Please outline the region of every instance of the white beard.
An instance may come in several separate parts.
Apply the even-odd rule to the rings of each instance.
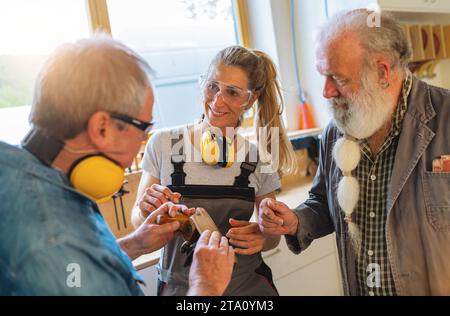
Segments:
[[[333,114],[337,127],[346,135],[351,136],[357,139],[363,139],[368,138],[373,135],[387,123],[392,114],[392,108],[383,90],[378,84],[374,78],[378,76],[369,69],[365,69],[361,79],[362,84],[359,92],[351,94],[347,97],[336,97],[330,100],[332,107]],[[337,190],[337,197],[338,203],[345,214],[347,219],[349,236],[354,249],[355,253],[359,253],[362,238],[360,229],[352,219],[352,215],[359,199],[359,184],[356,178],[351,175],[351,171],[355,169],[359,163],[361,155],[359,146],[356,141],[344,138],[340,138],[336,143],[333,149],[333,157],[336,163],[344,175],[339,182]]]
[[[352,94],[348,98],[344,97],[335,97],[329,101],[332,107],[333,116],[337,126],[342,132],[358,139],[364,139],[373,135],[376,131],[380,130],[385,123],[390,119],[392,106],[390,107],[382,89],[375,84],[369,83],[368,74],[362,75],[362,84],[360,92]]]

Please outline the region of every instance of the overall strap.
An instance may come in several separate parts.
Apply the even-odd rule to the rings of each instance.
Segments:
[[[183,169],[185,161],[184,146],[183,137],[183,133],[173,133],[171,139],[171,152],[172,150],[171,158],[171,162],[174,167],[174,171],[171,175],[172,185],[180,186],[185,184],[185,180],[186,174]]]
[[[249,157],[250,153],[247,153],[245,161],[241,163],[240,170],[241,168],[241,172],[239,176],[235,177],[234,186],[242,188],[246,188],[249,187],[250,181],[249,182],[249,177],[256,169],[258,161],[258,157],[256,162],[250,162],[250,161]]]

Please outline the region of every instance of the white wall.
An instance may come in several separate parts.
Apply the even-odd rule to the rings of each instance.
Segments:
[[[290,21],[290,0],[248,0],[249,21],[253,47],[265,51],[274,59],[280,71],[286,107],[286,114],[289,130],[296,130],[299,126],[299,103],[295,73],[295,68]],[[315,45],[314,34],[318,27],[325,22],[327,9],[331,15],[340,10],[371,5],[377,1],[369,0],[295,0],[294,10],[295,14],[295,25],[297,44],[297,54],[300,80],[307,99],[313,107],[314,113],[319,127],[325,127],[331,118],[327,102],[322,95],[322,89],[324,80],[317,72],[315,66]],[[398,16],[401,20],[412,20],[430,23],[448,23],[450,14],[441,14],[420,12],[416,14],[404,13]],[[448,73],[450,69],[450,60],[443,60],[436,69],[436,78],[424,80],[432,84],[450,89],[450,77]]]
[[[331,115],[329,111],[329,107],[326,100],[322,94],[322,90],[324,83],[324,79],[317,71],[315,65],[315,40],[314,38],[317,28],[327,20],[326,14],[325,1],[319,1],[297,0],[296,14],[297,18],[297,25],[298,35],[297,48],[299,64],[300,77],[306,97],[314,107],[317,120],[320,127],[325,127],[331,119]]]
[[[449,0],[427,1],[429,0],[419,1],[382,0],[355,0],[351,1],[345,0],[326,0],[328,4],[328,9],[330,16],[340,10],[369,7],[373,8],[379,3],[383,11],[387,11],[394,15],[397,19],[403,23],[441,24],[450,24],[450,11]],[[419,78],[430,84],[448,89],[450,89],[450,59],[445,59],[440,61],[434,71],[435,77],[431,78]],[[300,0],[300,2],[309,2],[311,1]]]
[[[270,1],[274,28],[275,42],[278,58],[278,65],[282,82],[283,93],[286,106],[286,114],[289,130],[297,130],[299,127],[299,103],[298,90],[295,77],[295,68],[292,37],[290,19],[291,9],[289,0],[275,1]]]
[[[295,67],[290,19],[290,0],[248,0],[249,22],[250,32],[252,36],[251,42],[253,47],[264,51],[270,55],[278,66],[282,83],[286,108],[286,114],[289,130],[296,130],[299,126],[299,102],[295,71]],[[313,30],[326,19],[324,1],[300,1],[296,0],[294,5],[298,60],[301,83],[308,100],[314,108],[315,114],[319,127],[325,127],[330,118],[326,103],[322,95],[323,78],[315,71],[314,54],[314,47]]]
[[[278,67],[283,87],[285,88],[284,95],[286,109],[284,118],[289,130],[295,130],[298,126],[295,122],[294,115],[295,100],[290,92],[286,91],[286,87],[293,79],[282,71],[281,66],[285,69],[291,65],[286,65],[287,61],[279,46],[280,40],[283,42],[278,36],[276,27],[274,26],[279,23],[274,18],[272,7],[278,3],[282,8],[286,6],[287,0],[276,1],[274,5],[272,0],[248,0],[247,3],[249,16],[248,14],[249,29],[251,36],[251,47],[265,52],[271,57]],[[285,62],[280,63],[281,59]]]

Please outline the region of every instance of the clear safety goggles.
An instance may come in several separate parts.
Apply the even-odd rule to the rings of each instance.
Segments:
[[[203,90],[203,92],[208,99],[215,99],[220,91],[223,102],[230,106],[237,107],[244,107],[248,105],[250,100],[253,96],[253,92],[247,89],[243,89],[217,80],[209,79],[205,76],[200,76],[199,83]]]

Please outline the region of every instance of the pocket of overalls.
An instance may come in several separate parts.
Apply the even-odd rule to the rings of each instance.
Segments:
[[[426,172],[422,175],[423,184],[423,188],[427,219],[432,227],[437,231],[442,232],[450,232],[450,173]]]

